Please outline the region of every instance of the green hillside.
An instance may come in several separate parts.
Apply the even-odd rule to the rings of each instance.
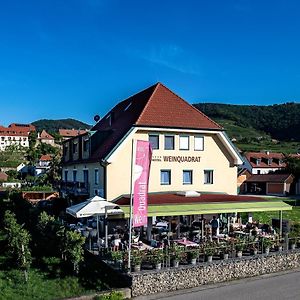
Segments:
[[[267,106],[245,105],[230,105],[226,104],[204,103],[194,104],[194,106],[213,119],[218,119],[229,120],[233,122],[232,124],[246,129],[250,129],[252,128],[264,132],[269,135],[274,139],[277,139],[283,141],[300,141],[300,103],[291,103]]]
[[[36,130],[40,131],[44,129],[49,132],[57,132],[59,128],[60,129],[89,129],[91,126],[87,124],[77,120],[68,118],[70,119],[60,119],[56,120],[44,119],[38,120],[31,123],[38,129]]]
[[[289,103],[277,105],[265,106],[234,105],[207,103],[200,103],[193,105],[224,127],[229,137],[234,140],[237,147],[243,151],[251,151],[270,150],[275,152],[296,153],[300,148],[300,103]]]

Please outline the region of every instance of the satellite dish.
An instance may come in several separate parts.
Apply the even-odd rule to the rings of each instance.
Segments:
[[[99,115],[95,115],[94,117],[94,121],[97,122],[100,120],[100,116]]]

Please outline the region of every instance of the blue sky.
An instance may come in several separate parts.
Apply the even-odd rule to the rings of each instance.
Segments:
[[[149,1],[95,0],[26,0],[10,0],[0,2],[0,124],[7,125],[12,122],[30,122],[42,118],[54,119],[72,117],[92,124],[94,114],[102,115],[120,100],[158,81],[163,83],[191,103],[204,102],[219,102],[237,104],[272,104],[300,100],[300,17],[300,1],[213,0],[199,1],[153,0]]]

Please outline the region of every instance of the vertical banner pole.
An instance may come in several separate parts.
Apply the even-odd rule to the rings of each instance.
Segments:
[[[132,235],[132,227],[133,203],[133,184],[134,184],[133,180],[133,176],[134,158],[134,140],[132,140],[131,166],[131,173],[130,192],[130,212],[129,223],[130,221],[129,228],[129,238],[128,257],[128,270],[130,273],[131,269],[131,253]]]

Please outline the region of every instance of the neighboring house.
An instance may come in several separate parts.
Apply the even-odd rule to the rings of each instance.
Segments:
[[[266,174],[280,170],[282,170],[286,168],[286,164],[284,161],[284,155],[281,153],[273,153],[269,151],[264,151],[262,152],[249,152],[245,154],[245,162],[244,166],[248,169],[251,174]]]
[[[250,193],[256,194],[275,195],[281,195],[279,196],[288,195],[290,192],[291,185],[294,180],[294,176],[290,174],[263,174],[259,175],[255,174],[257,175],[253,175],[244,182],[246,188],[245,192]]]
[[[238,172],[237,183],[238,193],[245,193],[245,186],[244,182],[249,178],[251,177],[251,173],[245,167]]]
[[[45,143],[50,145],[55,146],[55,140],[53,136],[48,133],[44,130],[42,130],[42,132],[38,134],[38,141],[41,143]]]
[[[4,172],[0,171],[0,182],[6,182],[8,178],[8,175]]]
[[[29,136],[30,132],[35,131],[35,127],[33,125],[29,124],[18,124],[15,123],[11,124],[7,127],[0,126],[0,150],[5,150],[5,148],[11,145],[15,145],[25,147],[29,147]]]
[[[87,130],[83,130],[69,129],[59,129],[59,135],[61,135],[63,140],[64,141],[77,136],[83,134],[87,133]]]
[[[192,191],[225,193],[235,195],[237,191],[237,165],[242,164],[242,160],[235,148],[228,139],[223,128],[163,85],[158,83],[119,103],[98,122],[89,132],[70,139],[63,143],[62,177],[62,195],[72,194],[90,196],[97,194],[106,198],[110,201],[130,192],[131,181],[132,145],[132,140],[143,140],[150,141],[153,151],[152,161],[149,180],[149,192]]]
[[[50,166],[52,159],[51,155],[47,154],[48,155],[42,155],[39,160],[38,162],[35,166],[35,176],[38,176],[47,172],[50,168]]]

